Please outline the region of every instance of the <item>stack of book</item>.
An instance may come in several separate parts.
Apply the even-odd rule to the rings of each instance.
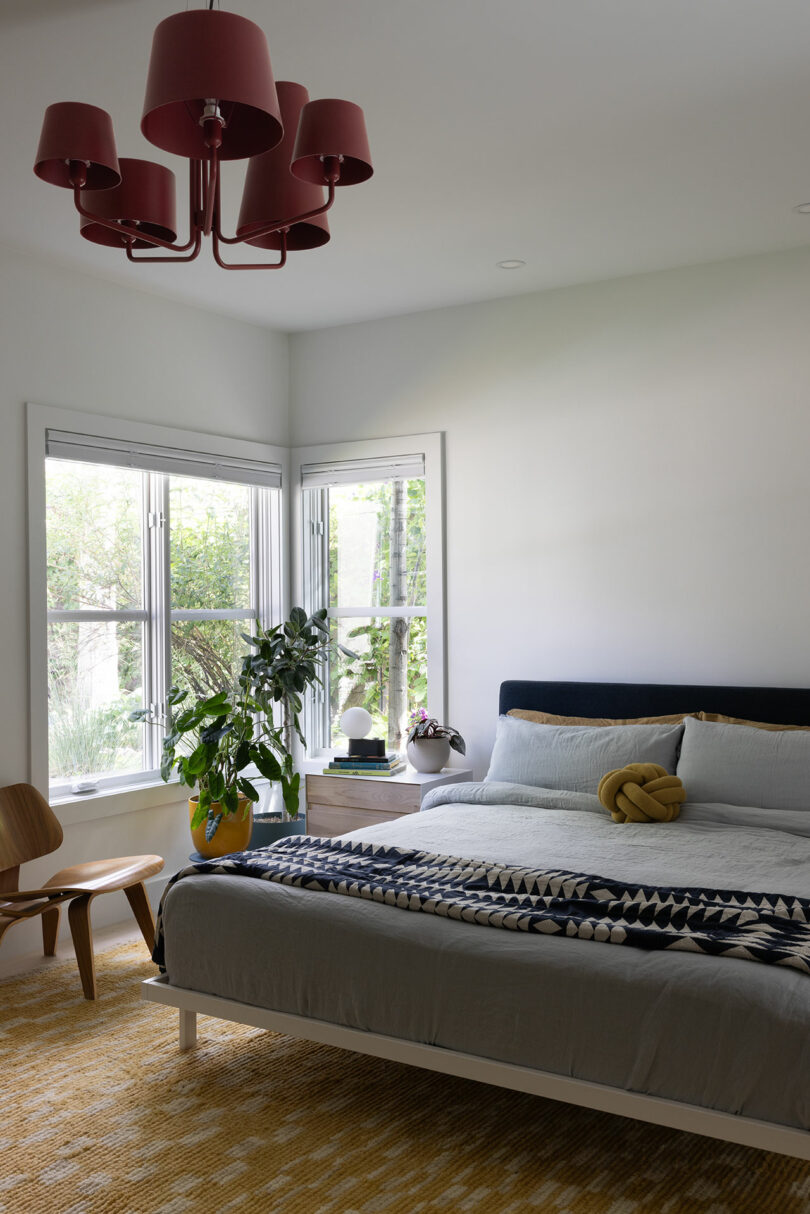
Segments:
[[[349,755],[336,755],[324,770],[324,774],[390,776],[405,769],[406,764],[400,755],[395,753],[387,755],[362,757]]]

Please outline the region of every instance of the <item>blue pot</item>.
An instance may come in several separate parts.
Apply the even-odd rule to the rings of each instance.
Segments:
[[[252,832],[249,845],[251,849],[267,846],[286,836],[295,835],[302,835],[306,833],[306,824],[303,816],[291,821],[268,815],[258,816],[254,815]]]

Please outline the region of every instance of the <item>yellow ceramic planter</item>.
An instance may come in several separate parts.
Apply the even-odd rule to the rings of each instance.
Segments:
[[[249,846],[252,829],[252,804],[247,798],[240,798],[236,813],[223,815],[216,832],[210,842],[206,841],[205,834],[206,821],[191,832],[194,848],[201,855],[208,859],[218,858],[231,853],[246,850]],[[198,796],[189,799],[189,813],[191,822],[197,809]],[[211,807],[218,813],[220,803],[214,802]],[[248,809],[247,815],[243,817],[246,805]]]

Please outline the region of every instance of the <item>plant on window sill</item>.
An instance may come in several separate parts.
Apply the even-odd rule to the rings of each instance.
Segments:
[[[325,608],[310,615],[296,606],[287,621],[267,631],[257,625],[256,636],[242,635],[254,650],[243,658],[236,692],[220,691],[183,707],[190,693],[173,686],[168,695],[170,726],[163,743],[161,775],[166,782],[176,770],[181,784],[198,788],[198,800],[191,821],[192,832],[205,823],[205,840],[211,843],[222,820],[239,814],[246,819],[251,805],[259,800],[259,792],[243,772],[252,765],[269,781],[281,783],[284,822],[298,818],[300,774],[294,770],[292,747],[294,733],[306,747],[300,721],[304,694],[308,687],[323,683],[319,673],[334,648],[353,658],[357,656],[330,640]],[[130,720],[145,721],[150,710],[141,708],[130,714]],[[282,725],[274,724],[274,706],[281,705]],[[189,753],[178,753],[178,747],[189,739],[193,745]]]
[[[292,764],[272,752],[282,750],[280,731],[262,719],[262,706],[251,696],[246,682],[240,677],[238,694],[230,694],[224,690],[206,698],[197,698],[190,706],[182,707],[190,694],[176,686],[171,688],[168,697],[171,715],[169,732],[163,742],[161,776],[167,783],[176,770],[181,784],[198,790],[198,798],[191,822],[192,832],[205,823],[205,840],[210,844],[223,820],[240,814],[243,821],[248,815],[251,804],[259,801],[260,793],[243,772],[253,764],[266,779],[277,780],[292,773]],[[130,719],[142,721],[148,717],[148,709],[140,709],[130,714]],[[191,752],[177,754],[178,747],[189,739],[192,744]]]

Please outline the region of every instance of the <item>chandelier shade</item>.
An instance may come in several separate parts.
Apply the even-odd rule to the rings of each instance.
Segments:
[[[160,164],[138,159],[120,158],[120,167],[122,176],[120,184],[112,189],[101,191],[82,190],[80,200],[85,210],[102,219],[136,226],[135,240],[124,231],[118,232],[85,216],[80,221],[81,235],[92,242],[111,247],[125,247],[128,243],[133,249],[153,247],[149,241],[138,237],[138,233],[151,235],[172,243],[177,235],[175,189],[175,178],[171,170]]]
[[[107,190],[117,185],[121,179],[112,122],[109,114],[99,107],[79,102],[60,102],[48,106],[44,117],[34,169],[37,176],[49,183],[68,188],[74,188],[72,163],[84,166],[87,179],[82,183],[88,191]]]
[[[249,234],[274,220],[281,220],[310,212],[324,206],[324,193],[322,185],[314,185],[294,177],[290,169],[291,158],[301,111],[309,100],[308,90],[301,84],[280,80],[276,85],[284,128],[284,138],[275,148],[251,159],[248,165],[236,235],[255,247],[278,251],[282,248],[282,233],[278,231],[253,238]],[[286,234],[286,247],[290,252],[319,247],[330,240],[327,216],[322,214],[291,225]]]
[[[281,141],[283,130],[266,37],[258,25],[234,13],[212,9],[179,12],[161,21],[154,33],[141,126],[142,133],[150,142],[166,151],[193,159],[209,160],[212,151],[206,139],[205,117],[215,112],[221,128],[220,160],[247,158],[269,150]]]
[[[359,106],[349,101],[334,99],[321,99],[310,102],[303,108],[292,158],[292,172],[299,180],[322,185],[325,180],[324,160],[331,157],[340,161],[340,175],[335,184],[339,186],[358,184],[368,179],[373,173],[363,111]]]

